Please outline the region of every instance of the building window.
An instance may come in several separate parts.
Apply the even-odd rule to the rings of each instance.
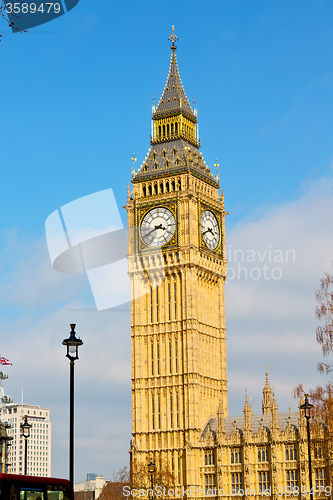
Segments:
[[[269,472],[259,472],[259,492],[262,493],[270,488],[270,485]]]
[[[268,462],[269,460],[269,452],[267,447],[263,448],[259,448],[258,451],[258,461],[259,463],[264,462]]]
[[[231,482],[232,490],[231,494],[234,494],[240,492],[238,491],[242,489],[242,473],[232,473]]]
[[[325,453],[326,449],[325,444],[321,443],[316,443],[314,447],[314,458],[318,459],[323,458],[325,457]]]
[[[157,344],[157,375],[161,374],[160,373],[160,352],[159,341]]]
[[[172,344],[170,339],[169,344],[169,371],[171,375],[172,372]]]
[[[178,343],[176,339],[175,344],[175,368],[177,374],[178,372]]]
[[[172,395],[170,395],[170,425],[172,429],[173,426],[173,406]]]
[[[177,287],[175,282],[174,285],[174,318],[177,319]]]
[[[161,429],[161,419],[160,404],[160,396],[158,396],[158,428]]]
[[[159,303],[158,290],[158,286],[156,289],[156,320],[158,323],[159,319]]]
[[[231,453],[231,464],[240,464],[242,462],[241,457],[241,451],[239,450],[233,450]]]
[[[297,470],[290,470],[292,471],[287,471],[287,487],[290,489],[288,490],[293,490],[294,488],[298,488],[298,474]]]
[[[176,399],[176,425],[178,429],[179,427],[179,398],[177,394]]]
[[[150,321],[152,324],[153,320],[153,291],[151,286],[150,293]]]
[[[155,429],[155,410],[154,397],[152,397],[152,428]]]
[[[215,465],[215,455],[213,450],[207,450],[205,453],[205,465]]]
[[[169,322],[171,319],[171,287],[169,282],[168,284],[168,310]]]
[[[286,450],[286,461],[290,461],[297,460],[297,450],[295,446],[287,446],[285,452]]]
[[[152,341],[151,344],[151,375],[154,375],[154,346]]]
[[[324,488],[325,484],[326,474],[326,470],[324,469],[316,469],[315,472],[315,486],[316,490]]]
[[[215,493],[214,494],[214,489],[216,486],[216,478],[215,474],[207,474],[209,475],[205,475],[205,495],[209,496],[213,496]]]

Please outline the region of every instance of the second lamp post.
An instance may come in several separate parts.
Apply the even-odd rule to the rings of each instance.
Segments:
[[[23,436],[25,440],[25,454],[24,471],[24,475],[27,475],[27,458],[28,460],[27,454],[28,456],[27,447],[27,441],[30,436],[30,430],[32,426],[32,425],[28,423],[28,415],[26,415],[24,416],[24,420],[20,425],[21,431]]]
[[[309,475],[309,481],[310,491],[309,495],[310,499],[314,497],[313,492],[312,475],[311,458],[311,454],[310,433],[310,409],[314,407],[313,406],[308,400],[308,396],[306,393],[305,398],[305,403],[300,406],[300,409],[303,409],[305,413],[305,416],[307,424],[307,431],[308,449],[308,453]]]
[[[63,340],[62,344],[66,346],[67,350],[66,357],[68,357],[70,361],[70,436],[69,443],[70,441],[69,460],[69,472],[70,490],[71,500],[74,500],[74,368],[75,360],[79,359],[78,353],[78,349],[84,342],[80,339],[76,338],[75,331],[75,324],[70,324],[71,330],[69,338]]]
[[[151,497],[153,500],[153,485],[154,487],[153,476],[154,474],[156,469],[155,465],[152,460],[151,461],[148,465],[148,472],[150,473],[151,477],[151,489],[152,493]]]

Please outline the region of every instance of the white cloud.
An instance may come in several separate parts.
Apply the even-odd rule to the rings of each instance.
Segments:
[[[18,234],[16,230],[2,231],[2,244],[0,278],[0,296],[2,304],[15,305],[26,308],[40,309],[49,306],[54,308],[75,298],[81,293],[87,293],[89,286],[85,275],[71,275],[55,272],[52,268],[48,254],[45,237],[35,240]]]
[[[282,409],[287,410],[292,389],[299,383],[303,383],[306,387],[312,387],[325,382],[325,378],[316,373],[316,364],[321,358],[321,351],[315,340],[315,292],[325,271],[330,271],[333,257],[333,183],[332,179],[323,179],[314,183],[306,182],[301,196],[296,200],[274,208],[257,220],[248,220],[231,229],[227,235],[227,250],[231,261],[228,265],[236,270],[234,279],[228,281],[226,285],[226,306],[227,324],[229,391],[238,390],[251,383],[254,412],[259,412],[261,401],[261,391],[264,384],[265,363],[268,363],[271,383],[276,386],[276,393]],[[285,256],[288,249],[294,251],[295,259],[291,258],[288,262],[275,262],[271,257],[277,249]],[[234,250],[244,250],[244,255],[248,255],[247,250],[253,250],[256,256],[256,262],[240,262],[241,252],[234,254]],[[251,279],[251,269],[257,267],[261,272],[261,277],[256,280]],[[280,268],[280,279],[272,279],[271,273],[273,268]],[[258,250],[261,256],[266,255],[262,262],[258,256]],[[232,410],[240,412],[241,408],[235,409],[234,402]],[[266,265],[266,280],[263,269]],[[244,269],[239,274],[238,266]],[[258,277],[257,270],[253,275]]]

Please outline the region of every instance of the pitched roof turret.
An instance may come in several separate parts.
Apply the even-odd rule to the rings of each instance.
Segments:
[[[177,48],[174,42],[178,39],[174,33],[174,26],[172,26],[172,34],[169,39],[172,41],[171,49],[172,51],[169,72],[165,87],[162,96],[156,109],[153,114],[153,119],[162,117],[165,115],[177,113],[184,113],[190,120],[197,122],[196,114],[192,110],[187,97],[180,78],[175,52]]]

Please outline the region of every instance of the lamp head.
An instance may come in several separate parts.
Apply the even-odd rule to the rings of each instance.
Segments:
[[[66,346],[67,347],[67,351],[66,356],[71,360],[69,361],[74,361],[79,358],[78,354],[78,350],[79,346],[83,345],[83,341],[81,339],[77,338],[76,339],[75,328],[76,324],[70,324],[71,329],[70,336],[69,338],[63,340],[62,344]]]
[[[28,415],[25,415],[24,418],[24,422],[21,423],[20,426],[22,434],[22,436],[26,439],[28,439],[30,436],[30,430],[32,427],[32,425],[28,423]]]
[[[148,472],[152,474],[154,473],[156,469],[155,465],[152,460],[151,461],[148,465]]]
[[[305,394],[305,403],[300,406],[300,409],[303,409],[306,417],[309,417],[311,408],[313,408],[314,405],[308,402],[308,396],[309,395]]]

